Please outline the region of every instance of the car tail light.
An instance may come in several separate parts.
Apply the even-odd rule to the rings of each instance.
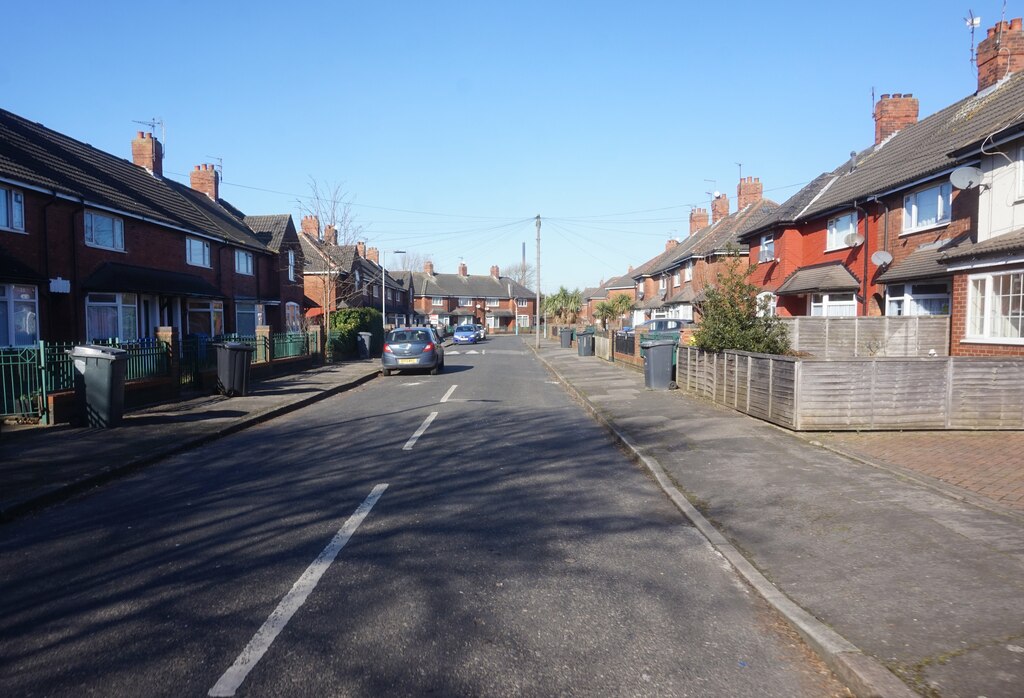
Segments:
[[[431,351],[435,348],[433,343],[429,343],[424,347],[423,352],[427,352]]]
[[[386,353],[393,353],[388,343],[385,343],[383,347],[383,352]]]

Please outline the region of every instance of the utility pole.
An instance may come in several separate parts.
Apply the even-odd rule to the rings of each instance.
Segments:
[[[536,323],[535,346],[539,350],[541,326],[540,328],[541,318],[541,277],[540,273],[541,267],[541,217],[538,213],[535,220],[537,233],[536,242],[536,281],[537,285],[536,294]]]

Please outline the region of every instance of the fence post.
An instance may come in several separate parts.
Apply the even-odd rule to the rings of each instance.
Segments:
[[[954,370],[954,364],[953,357],[947,357],[947,386],[945,402],[945,429],[952,429],[953,398]]]
[[[308,352],[313,355],[320,355],[322,358],[322,347],[320,327],[319,325],[312,325],[307,336],[308,344]]]
[[[45,425],[51,424],[49,409],[47,386],[46,363],[46,349],[44,340],[38,340],[38,370],[37,374],[40,388],[40,422]]]
[[[180,335],[177,328],[172,326],[158,326],[155,330],[156,339],[161,342],[167,347],[168,357],[168,368],[175,387],[176,394],[180,395],[181,389]]]
[[[256,362],[267,362],[273,360],[273,349],[271,343],[271,330],[270,326],[264,325],[256,326]]]

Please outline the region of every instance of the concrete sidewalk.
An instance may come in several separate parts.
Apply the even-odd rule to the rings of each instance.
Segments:
[[[334,364],[268,380],[252,383],[248,396],[231,398],[210,395],[128,412],[121,426],[109,429],[93,429],[67,426],[13,428],[5,426],[0,434],[0,520],[10,519],[56,502],[179,452],[308,405],[359,385],[379,375],[378,359]]]
[[[889,468],[869,465],[870,454],[843,455],[840,440],[823,445],[759,421],[680,393],[645,390],[642,374],[544,341],[538,354],[569,388],[652,473],[667,492],[741,574],[785,616],[858,695],[902,695],[913,690],[928,696],[1020,696],[1024,681],[1024,524],[1017,513],[999,506],[981,508],[929,477],[908,479],[912,464],[899,463],[914,447],[901,449],[896,435],[887,435]],[[1006,445],[1006,434],[994,434],[987,443]],[[981,440],[967,441],[979,452]]]

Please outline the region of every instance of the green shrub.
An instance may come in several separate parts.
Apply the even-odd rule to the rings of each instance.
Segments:
[[[371,348],[373,353],[378,355],[383,344],[382,316],[379,310],[367,307],[338,309],[331,314],[330,346],[334,356],[341,358],[350,358],[358,356],[357,337],[359,332],[368,332],[372,333]]]

